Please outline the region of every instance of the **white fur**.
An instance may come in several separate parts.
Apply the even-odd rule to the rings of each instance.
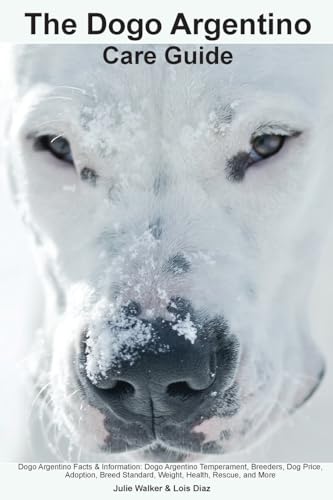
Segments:
[[[142,304],[146,318],[164,316],[167,301],[174,295],[186,296],[194,306],[212,316],[222,313],[241,346],[240,365],[236,376],[241,388],[241,410],[227,421],[219,417],[220,394],[214,400],[217,415],[192,430],[205,433],[205,442],[216,440],[224,429],[233,431],[224,449],[230,453],[252,444],[277,425],[304,399],[316,384],[324,364],[313,340],[308,319],[308,304],[324,239],[330,222],[332,169],[331,149],[332,111],[328,61],[331,48],[307,48],[307,58],[302,57],[302,47],[233,47],[234,61],[230,68],[202,66],[174,67],[159,63],[154,66],[109,67],[100,60],[100,46],[36,46],[15,51],[10,122],[6,149],[10,175],[20,209],[35,239],[37,260],[47,287],[48,307],[42,334],[45,346],[40,353],[41,386],[47,384],[51,418],[68,438],[89,456],[97,451],[105,432],[100,419],[80,396],[70,373],[72,349],[77,350],[79,336],[88,321],[95,325],[97,347],[103,331],[97,326],[108,310],[111,287],[121,285],[120,301],[137,300]],[[303,132],[298,138],[290,139],[277,155],[248,170],[242,183],[228,181],[225,170],[227,159],[247,148],[253,130],[261,123],[281,122]],[[61,134],[70,139],[78,171],[87,166],[95,170],[100,178],[96,188],[83,183],[75,170],[65,166],[47,153],[32,150],[32,134]],[[162,266],[169,257],[182,251],[191,262],[192,272],[181,279],[164,275]],[[153,217],[164,219],[163,236],[157,244],[146,237],[146,229]],[[155,197],[153,188],[157,175],[167,173],[169,181],[165,196]],[[232,109],[234,117],[231,123],[222,122],[224,109]],[[53,277],[51,286],[47,278],[51,272]]]

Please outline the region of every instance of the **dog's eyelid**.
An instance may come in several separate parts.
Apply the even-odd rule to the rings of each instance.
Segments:
[[[278,122],[267,122],[259,125],[251,135],[251,143],[257,138],[263,135],[278,135],[288,137],[297,137],[302,134],[302,131],[296,128],[286,124]]]

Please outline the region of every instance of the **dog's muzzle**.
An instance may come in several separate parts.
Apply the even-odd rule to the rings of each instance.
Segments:
[[[125,353],[120,351],[115,359],[110,360],[110,368],[104,373],[100,373],[92,379],[86,368],[80,373],[80,379],[84,378],[83,384],[91,404],[99,408],[106,417],[106,422],[117,421],[116,427],[131,424],[138,425],[143,428],[145,437],[138,447],[158,439],[169,443],[177,437],[178,441],[188,441],[184,436],[185,428],[189,430],[203,419],[211,417],[212,395],[227,393],[232,386],[239,358],[239,350],[237,341],[228,331],[226,324],[222,318],[200,321],[187,301],[177,298],[172,301],[176,310],[175,320],[170,321],[160,318],[150,322],[138,319],[140,308],[136,303],[125,310],[133,329],[137,320],[141,326],[149,328],[151,335],[149,342],[135,348],[129,356],[124,344]],[[109,334],[111,338],[116,334],[118,338],[122,333],[121,329],[115,330],[114,323],[110,322]],[[81,367],[88,365],[82,362],[88,356],[84,340],[81,348]],[[186,320],[191,317],[191,329],[195,325],[195,337],[187,329]],[[128,436],[126,446],[134,439]],[[200,443],[196,442],[195,449],[200,448]],[[181,431],[182,439],[178,439]]]

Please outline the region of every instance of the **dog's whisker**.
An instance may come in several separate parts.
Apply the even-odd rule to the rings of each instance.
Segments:
[[[55,142],[56,141],[60,138],[64,137],[64,134],[59,134],[55,136],[54,136],[50,142],[51,143]]]
[[[81,462],[82,451],[82,447],[80,447],[82,446],[78,447],[76,459],[76,462]]]
[[[80,388],[79,388],[75,390],[71,393],[67,395],[66,394],[66,398],[67,402],[69,400],[77,394],[81,392]]]
[[[47,101],[58,100],[73,101],[73,99],[72,97],[64,96],[55,96],[51,95],[53,96],[46,96],[41,99],[41,101]]]
[[[50,119],[52,120],[48,120],[34,124],[34,127],[39,130],[44,128],[48,126],[56,123],[60,123],[62,124],[64,123],[64,119]]]
[[[88,93],[86,90],[79,87],[66,85],[57,85],[54,90],[58,90],[62,89],[67,90],[74,91],[78,92],[86,97],[94,98],[94,96]]]
[[[34,405],[37,401],[38,399],[46,389],[50,386],[51,386],[51,382],[48,382],[42,387],[36,395],[31,405],[31,406],[33,410]]]
[[[54,417],[53,410],[50,415],[46,416],[46,415],[49,410],[48,405],[44,405],[42,410],[42,414],[40,414],[41,428],[43,434],[45,438],[45,440],[54,456],[60,460],[66,460],[61,450],[59,445],[60,441],[65,435],[63,432],[63,428],[59,425],[58,421]]]

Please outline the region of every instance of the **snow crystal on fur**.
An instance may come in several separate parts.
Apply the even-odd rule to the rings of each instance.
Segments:
[[[188,312],[185,318],[186,319],[178,319],[178,320],[176,324],[172,326],[172,329],[176,331],[179,336],[184,336],[186,340],[189,340],[193,345],[197,337],[197,328],[196,328],[191,320],[190,315]]]
[[[119,359],[133,363],[139,350],[142,350],[153,338],[153,331],[150,324],[141,321],[133,317],[129,317],[122,311],[116,311],[114,307],[108,303],[107,299],[100,299],[94,306],[90,318],[86,341],[86,365],[87,373],[92,382],[97,382],[99,377],[105,377],[112,364]]]

